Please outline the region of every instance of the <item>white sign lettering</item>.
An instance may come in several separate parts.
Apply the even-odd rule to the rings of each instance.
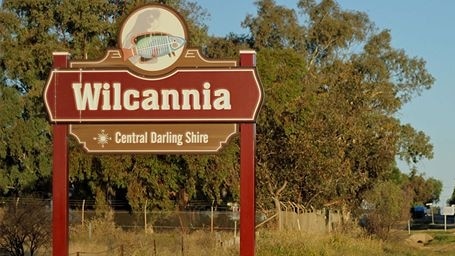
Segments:
[[[89,83],[84,83],[74,82],[72,85],[76,109],[80,111],[91,110],[89,111],[103,110],[107,111],[112,110],[126,110],[133,111],[141,109],[147,110],[230,110],[232,106],[230,100],[230,91],[226,89],[217,89],[212,92],[210,82],[205,82],[202,86],[202,90],[192,89],[184,89],[180,90],[172,89],[145,89],[141,91],[134,89],[130,89],[122,91],[122,87],[121,83],[103,83],[99,82]]]

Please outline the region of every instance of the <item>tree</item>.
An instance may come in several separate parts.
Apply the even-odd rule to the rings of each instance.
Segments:
[[[2,97],[12,97],[4,103],[10,106],[4,110],[15,108],[6,115],[12,117],[2,122],[2,154],[0,178],[2,193],[29,193],[35,190],[49,191],[49,179],[51,171],[50,158],[51,133],[42,98],[42,91],[51,66],[52,51],[73,49],[73,56],[80,57],[92,53],[99,54],[100,47],[106,47],[111,40],[105,40],[109,35],[106,28],[109,23],[112,8],[102,1],[80,1],[76,4],[69,4],[65,2],[46,1],[32,2],[3,1],[0,11],[1,28],[0,33],[0,66]],[[83,20],[92,24],[77,24]],[[106,16],[99,15],[106,12]],[[11,92],[12,88],[17,92]]]
[[[424,205],[428,203],[437,203],[439,200],[440,194],[442,190],[442,182],[431,177],[426,179],[423,174],[418,174],[414,168],[408,175],[402,175],[404,176],[400,185],[401,185],[402,189],[407,192],[407,194],[411,196],[412,201],[410,202],[414,205]]]
[[[447,204],[452,205],[454,205],[455,203],[455,188],[454,191],[452,193],[451,197],[447,200]]]
[[[373,189],[367,192],[365,196],[365,208],[364,223],[365,227],[368,232],[377,236],[382,239],[387,239],[392,226],[401,220],[406,219],[407,216],[403,216],[403,209],[409,209],[408,204],[405,200],[404,193],[397,184],[388,181],[386,182],[376,184]]]
[[[431,159],[433,156],[433,147],[430,143],[430,138],[421,131],[416,131],[411,125],[407,124],[401,126],[400,133],[400,139],[398,145],[399,149],[398,154],[399,159],[405,161],[409,166],[413,166],[423,158],[427,158]]]
[[[396,166],[395,158],[402,153],[411,151],[416,160],[432,157],[432,148],[428,138],[423,133],[410,129],[408,125],[401,125],[394,115],[400,107],[424,89],[429,89],[434,79],[425,69],[425,62],[421,59],[407,56],[404,51],[392,48],[389,30],[378,31],[364,13],[341,10],[337,3],[331,0],[315,1],[299,1],[300,12],[303,16],[304,24],[299,24],[294,12],[270,0],[256,1],[258,8],[257,16],[248,16],[242,25],[250,29],[249,45],[258,51],[258,67],[267,97],[258,121],[258,163],[259,203],[271,205],[266,197],[287,183],[286,189],[280,193],[284,200],[295,200],[309,206],[334,206],[353,210],[359,205],[364,193],[380,182],[388,180],[392,175]]]
[[[27,201],[17,199],[17,201],[10,201],[3,216],[0,216],[0,248],[5,249],[11,256],[37,255],[39,249],[50,242],[50,214],[46,211],[47,205],[43,202],[25,200]]]
[[[238,50],[247,46],[258,51],[258,68],[267,98],[257,124],[258,199],[259,207],[266,209],[274,207],[271,198],[296,201],[310,207],[328,206],[352,210],[362,201],[363,195],[377,184],[392,178],[396,167],[395,158],[400,157],[411,164],[432,156],[432,149],[429,138],[409,125],[400,123],[395,114],[407,102],[432,85],[434,78],[426,71],[424,60],[406,55],[405,51],[392,48],[389,30],[378,31],[365,13],[342,10],[334,0],[300,0],[298,12],[276,4],[273,0],[257,0],[258,12],[245,18],[243,26],[249,29],[249,35],[229,35],[224,38],[209,38],[204,23],[206,12],[195,4],[183,1],[165,1],[182,13],[188,22],[191,36],[190,46],[202,46],[208,57],[236,57]],[[51,50],[69,51],[73,59],[95,59],[103,56],[108,47],[115,47],[118,28],[121,20],[134,8],[145,1],[86,0],[75,3],[48,0],[27,2],[5,0],[0,11],[0,64],[2,108],[0,143],[0,178],[2,193],[21,193],[38,189],[49,190],[51,135],[41,93],[51,67]],[[72,140],[70,144],[70,180],[75,188],[74,196],[95,198],[100,206],[115,198],[127,199],[131,208],[142,208],[145,203],[156,209],[173,208],[181,195],[185,198],[200,197],[218,204],[238,197],[238,149],[235,138],[220,155],[189,156],[135,155],[88,155]]]
[[[51,67],[52,51],[69,51],[73,60],[96,59],[104,56],[107,48],[115,47],[117,34],[121,20],[134,8],[144,3],[144,1],[116,1],[104,0],[71,2],[50,0],[21,2],[5,0],[0,10],[0,41],[1,107],[0,178],[1,193],[26,193],[36,190],[49,191],[51,167],[50,162],[52,136],[43,104],[42,91]],[[213,177],[204,175],[198,170],[190,175],[186,171],[194,161],[180,156],[136,155],[101,156],[85,154],[75,142],[70,142],[70,181],[74,188],[73,197],[95,198],[101,208],[110,198],[125,197],[133,208],[140,207],[147,202],[156,208],[172,208],[174,199],[180,190],[186,189],[194,194],[196,190],[194,180],[199,181],[207,178],[207,185],[200,185],[209,196],[219,200],[218,190],[229,185],[219,181],[216,187],[209,184]],[[169,4],[185,16],[192,36],[189,44],[199,46],[207,40],[207,27],[202,23],[207,15],[205,11],[194,3],[183,1],[169,1]],[[211,161],[222,162],[213,157]],[[218,164],[211,168],[222,168]],[[194,181],[187,184],[186,179]],[[229,172],[233,173],[232,168],[228,168]]]
[[[302,35],[302,29],[298,23],[297,16],[295,11],[281,6],[277,6],[274,0],[263,0],[255,2],[258,7],[258,15],[255,17],[248,15],[242,23],[242,26],[250,29],[251,37],[250,41],[251,45],[250,46],[255,49],[268,48],[282,49],[283,48],[292,48],[296,47],[301,43]]]

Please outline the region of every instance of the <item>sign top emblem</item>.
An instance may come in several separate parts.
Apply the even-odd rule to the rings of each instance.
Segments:
[[[136,10],[127,17],[122,26],[119,36],[119,48],[121,49],[124,61],[128,61],[139,69],[147,71],[160,71],[168,68],[175,64],[185,50],[188,38],[186,24],[180,15],[171,9],[161,5],[148,5]]]

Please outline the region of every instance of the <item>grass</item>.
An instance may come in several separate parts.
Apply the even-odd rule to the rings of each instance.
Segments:
[[[288,256],[307,255],[311,256],[322,255],[349,255],[354,256],[359,255],[368,255],[372,256],[377,255],[383,255],[382,242],[374,239],[355,237],[339,234],[321,234],[317,235],[298,232],[293,232],[289,231],[283,232],[266,231],[258,237],[257,254],[263,256],[290,255]]]
[[[395,231],[387,241],[383,241],[367,236],[361,232],[322,234],[310,234],[294,231],[287,231],[281,232],[262,229],[258,233],[256,239],[256,256],[326,256],[337,255],[362,256],[366,255],[371,256],[381,255],[390,256],[412,256],[455,255],[455,236],[453,232],[435,231],[420,231],[430,235],[435,239],[427,245],[407,243],[408,231]],[[180,256],[205,255],[226,256],[239,255],[239,243],[233,240],[233,232],[218,232],[202,231],[184,232],[178,229],[169,232],[146,234],[143,230],[134,232],[124,231],[105,221],[92,221],[90,230],[88,225],[72,227],[70,237],[70,255],[74,255],[78,252],[90,252],[99,255],[124,255],[141,255]],[[81,253],[78,255],[95,255]]]
[[[348,255],[351,256],[362,256],[366,255],[371,256],[381,255],[390,256],[426,256],[455,255],[455,234],[451,232],[431,231],[423,231],[433,237],[433,241],[426,245],[408,242],[409,234],[405,231],[394,231],[389,240],[383,241],[369,237],[360,233],[342,234],[341,233],[313,235],[289,231],[280,233],[273,231],[266,231],[257,238],[257,256],[276,256],[280,255],[285,256],[309,255],[314,256]]]
[[[439,231],[431,233],[434,235],[434,243],[437,244],[445,245],[446,244],[455,244],[455,237],[454,233]]]
[[[124,231],[109,222],[101,221],[93,221],[83,226],[80,225],[72,227],[70,233],[70,255],[90,255],[94,254],[99,255],[119,255],[132,256],[150,255],[171,256],[181,255],[186,256],[212,255],[227,256],[238,255],[238,248],[231,241],[232,233],[219,233],[213,234],[203,231],[183,232],[177,229],[173,231],[156,233],[145,233],[143,230],[139,231]],[[80,252],[88,252],[86,254]]]

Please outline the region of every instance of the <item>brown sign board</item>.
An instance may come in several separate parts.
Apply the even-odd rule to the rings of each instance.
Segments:
[[[225,122],[254,122],[262,101],[262,91],[254,68],[206,68],[204,69],[179,69],[167,75],[159,77],[148,77],[140,76],[128,70],[107,70],[61,69],[52,71],[45,89],[45,102],[51,122],[66,122],[70,123],[93,122]]]
[[[209,153],[218,152],[227,141],[238,131],[237,124],[228,123],[220,124],[209,123],[187,124],[176,124],[171,124],[73,124],[69,126],[70,134],[77,138],[87,152],[92,153],[122,153],[126,152],[133,153]]]

